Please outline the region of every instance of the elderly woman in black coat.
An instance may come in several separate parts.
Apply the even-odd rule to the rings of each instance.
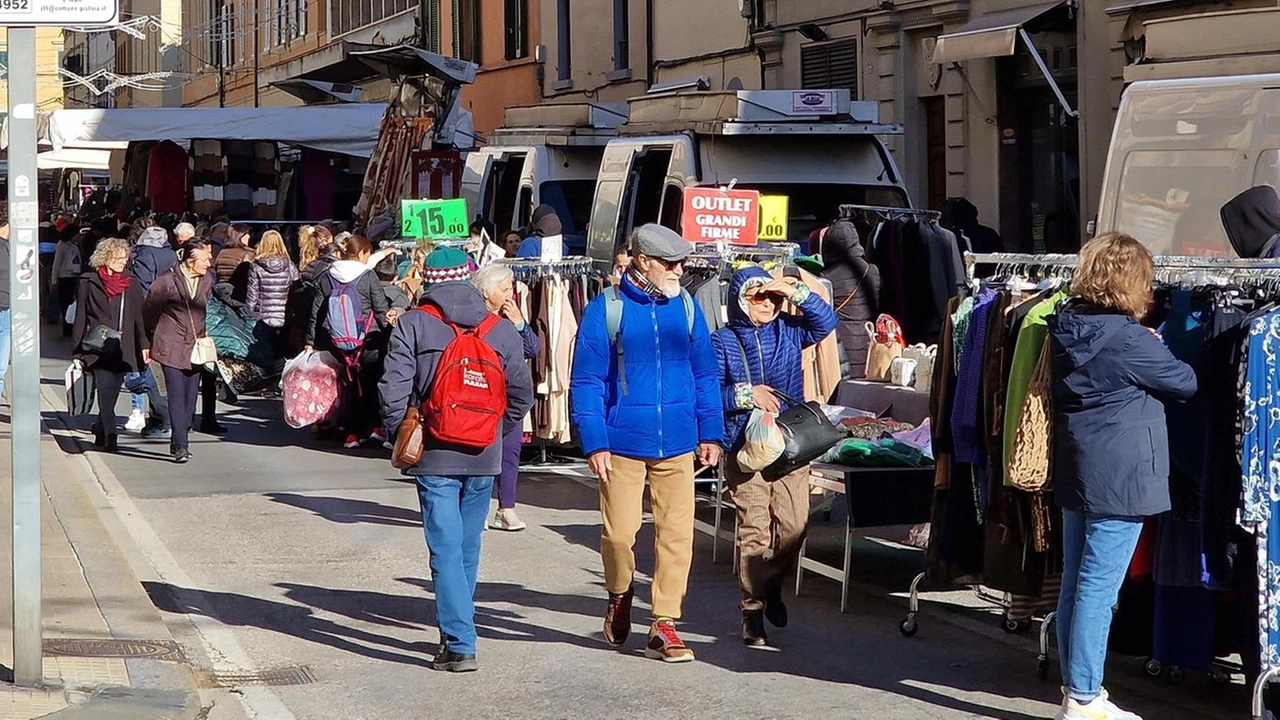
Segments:
[[[832,303],[838,317],[837,335],[844,349],[849,367],[846,378],[864,378],[869,337],[865,326],[879,315],[880,274],[877,268],[868,262],[856,228],[851,222],[840,220],[828,227],[820,239],[821,253],[824,265],[823,277],[832,283]]]
[[[116,405],[126,373],[142,371],[150,360],[150,348],[143,320],[144,291],[134,277],[126,271],[130,253],[128,243],[120,238],[99,242],[90,260],[91,271],[82,275],[78,287],[73,335],[77,355],[93,373],[96,385],[99,417],[94,427],[94,444],[113,453],[117,448],[117,428]]]

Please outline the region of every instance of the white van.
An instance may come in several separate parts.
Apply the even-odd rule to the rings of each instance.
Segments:
[[[616,129],[626,118],[626,106],[621,104],[592,104],[582,103],[510,108],[505,113],[505,125],[494,132],[489,145],[468,155],[461,185],[461,193],[472,212],[493,222],[500,238],[508,230],[526,228],[535,207],[545,203],[555,207],[563,225],[567,243],[582,249],[600,162],[606,144],[616,133]]]
[[[588,255],[607,262],[634,228],[653,221],[679,231],[685,187],[729,186],[789,197],[788,240],[806,247],[809,232],[837,218],[840,204],[850,203],[909,208],[909,198],[894,160],[878,135],[902,133],[901,125],[880,123],[877,102],[852,102],[848,90],[768,90],[727,92],[671,92],[644,96],[630,100],[630,116],[603,153],[588,234]]]
[[[1236,256],[1222,226],[1220,208],[1237,194],[1255,185],[1280,186],[1280,73],[1258,75],[1136,82],[1126,89],[1121,102],[1108,155],[1096,232],[1119,231],[1135,236],[1155,254],[1170,255]]]

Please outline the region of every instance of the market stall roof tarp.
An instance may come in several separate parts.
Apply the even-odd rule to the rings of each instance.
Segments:
[[[133,141],[248,140],[275,141],[332,152],[363,157],[370,157],[375,149],[386,105],[379,103],[351,103],[318,107],[234,108],[75,109],[42,113],[39,124],[39,141],[56,149],[71,148],[99,149]],[[1,146],[8,147],[8,124],[6,118]]]

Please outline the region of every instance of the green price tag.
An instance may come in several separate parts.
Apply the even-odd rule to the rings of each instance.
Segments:
[[[447,238],[464,238],[468,236],[469,218],[465,198],[435,200],[403,200],[401,213],[402,221],[402,236],[408,238],[442,239]]]

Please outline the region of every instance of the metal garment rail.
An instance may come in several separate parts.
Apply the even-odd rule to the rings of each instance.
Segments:
[[[906,216],[941,217],[941,212],[936,210],[873,205],[859,204],[840,204],[839,209],[841,219],[850,217],[854,212],[861,211],[902,217]]]

